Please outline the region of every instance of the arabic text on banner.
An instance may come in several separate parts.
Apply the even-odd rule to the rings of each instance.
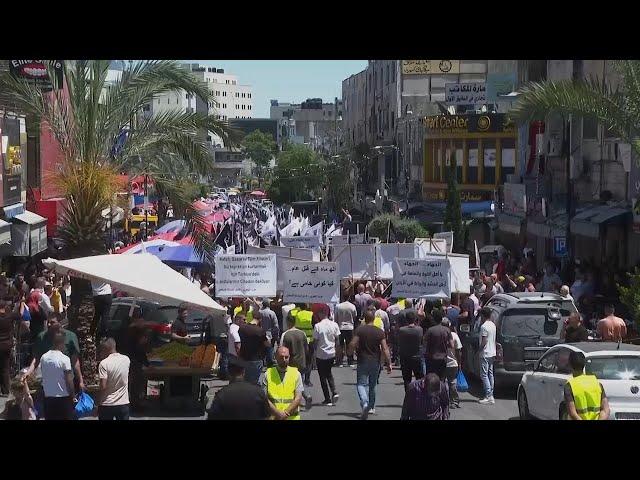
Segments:
[[[284,300],[288,302],[299,303],[339,303],[339,276],[338,267],[335,262],[311,262],[291,260],[284,260],[283,265],[284,283],[283,281],[284,293]]]
[[[320,247],[321,243],[321,237],[315,236],[303,237],[297,236],[299,237],[281,237],[280,242],[283,246],[287,247],[308,248]]]
[[[263,255],[243,254],[245,255],[222,255],[215,257],[216,295],[220,297],[248,296],[255,297],[275,296],[277,275],[276,262],[276,255],[271,254]]]
[[[395,258],[393,264],[393,297],[412,298],[428,297],[437,298],[445,298],[450,297],[451,293],[450,278],[450,263],[447,257],[440,259],[425,259]]]

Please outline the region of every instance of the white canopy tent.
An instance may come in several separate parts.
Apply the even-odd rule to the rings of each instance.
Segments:
[[[185,277],[160,261],[157,257],[147,253],[141,253],[137,255],[104,255],[92,256],[68,260],[57,260],[50,258],[43,260],[45,266],[56,273],[65,274],[93,281],[106,282],[132,295],[141,297],[167,305],[181,305],[210,313],[224,314],[226,310]]]

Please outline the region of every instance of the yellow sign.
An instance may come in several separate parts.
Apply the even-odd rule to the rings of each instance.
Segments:
[[[460,60],[402,60],[402,74],[409,75],[423,75],[446,74],[460,74]]]
[[[7,155],[9,163],[13,165],[21,164],[21,150],[19,146],[9,146],[7,151]]]

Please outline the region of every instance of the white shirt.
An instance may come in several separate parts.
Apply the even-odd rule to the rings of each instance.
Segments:
[[[334,317],[338,325],[340,330],[354,330],[354,320],[357,316],[357,311],[355,305],[349,301],[345,301],[336,305]]]
[[[239,334],[239,326],[233,323],[229,326],[228,339],[228,353],[233,356],[237,356],[236,352],[235,343],[239,343],[241,342]]]
[[[487,341],[484,347],[480,352],[480,356],[483,358],[490,358],[496,356],[496,326],[491,320],[487,320],[482,324],[480,329],[481,337],[486,337]]]
[[[104,406],[129,405],[128,383],[130,360],[128,356],[115,352],[100,362],[99,367],[99,378],[107,380],[106,388],[103,394],[103,399],[100,405]]]
[[[316,358],[324,360],[334,358],[336,353],[335,345],[340,334],[340,329],[336,323],[328,319],[323,319],[314,326],[313,338],[317,342],[315,349]]]
[[[92,288],[93,296],[107,295],[111,295],[112,294],[112,290],[110,284],[103,282],[96,282],[92,281],[91,284],[92,284]]]
[[[42,372],[42,383],[45,397],[66,397],[70,396],[65,377],[65,372],[72,372],[70,358],[58,350],[50,350],[42,355],[40,360],[40,364]]]
[[[287,323],[287,319],[290,312],[292,310],[295,308],[295,304],[288,304],[282,306],[282,311],[283,327],[285,327],[286,329]]]
[[[477,313],[480,307],[479,306],[479,300],[477,296],[476,296],[475,293],[471,294],[469,298],[471,298],[474,303],[474,316],[478,314]]]
[[[446,367],[458,367],[458,363],[455,355],[455,351],[448,350],[447,360]],[[452,331],[451,334],[453,338],[454,344],[454,350],[462,350],[462,345],[461,340],[456,332]],[[453,354],[455,356],[450,356]]]

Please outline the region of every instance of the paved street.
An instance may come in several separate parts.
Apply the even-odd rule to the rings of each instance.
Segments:
[[[360,410],[355,381],[356,374],[353,368],[333,368],[335,379],[340,398],[335,406],[329,407],[321,405],[323,398],[317,371],[312,372],[312,386],[313,407],[309,412],[303,411],[302,420],[353,420],[359,417]],[[451,420],[509,420],[518,418],[517,404],[515,400],[515,393],[508,395],[499,395],[496,399],[496,404],[492,406],[484,406],[477,403],[480,391],[479,386],[472,383],[471,392],[460,393],[462,408],[451,411]],[[396,420],[400,418],[404,394],[400,369],[394,369],[390,375],[383,371],[380,377],[380,383],[377,389],[376,414],[369,416],[369,420]],[[132,420],[200,420],[207,417],[201,416],[181,416],[158,413],[157,415],[132,417]],[[208,393],[209,405],[215,394],[226,382],[215,380],[206,383],[211,387]],[[5,398],[0,398],[0,408],[4,408]],[[82,420],[97,420],[94,416]]]

